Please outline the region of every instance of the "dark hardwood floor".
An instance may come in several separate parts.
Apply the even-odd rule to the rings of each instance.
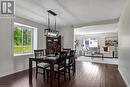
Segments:
[[[86,62],[76,62],[76,74],[74,78],[73,76],[73,79],[69,81],[68,79],[65,83],[61,78],[61,86],[64,87],[126,87],[126,86],[118,70],[118,66],[117,65],[103,64],[94,63]],[[29,87],[29,81],[28,70],[21,72],[15,74],[0,78],[0,87]],[[38,79],[35,78],[35,73],[33,76],[33,87],[49,87],[49,85],[43,81],[42,75],[38,75]],[[55,82],[53,83],[54,87],[57,87],[57,79],[53,81]]]

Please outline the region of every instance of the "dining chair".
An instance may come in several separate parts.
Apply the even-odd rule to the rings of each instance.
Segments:
[[[66,73],[68,73],[69,77],[69,81],[71,78],[71,69],[73,73],[74,76],[75,72],[75,50],[70,50],[70,52],[67,58],[66,65]]]
[[[58,58],[56,63],[54,65],[54,71],[55,75],[54,73],[56,79],[58,79],[58,87],[60,87],[60,76],[63,75],[64,75],[64,80],[66,80],[66,62],[67,52],[60,52],[59,58]],[[50,67],[48,67],[47,69],[46,67],[47,77],[47,83],[48,81],[50,69]]]
[[[45,80],[46,76],[45,78],[46,74],[45,69],[50,66],[49,65],[48,63],[40,62],[36,62],[36,79],[38,74],[38,73],[43,75],[44,80],[45,82]],[[45,57],[45,53],[44,49],[39,49],[41,50],[34,50],[34,54],[35,58],[44,58]],[[43,70],[43,73],[38,70],[41,69]]]
[[[53,50],[45,49],[45,54],[46,56],[50,54],[54,54],[54,51]]]

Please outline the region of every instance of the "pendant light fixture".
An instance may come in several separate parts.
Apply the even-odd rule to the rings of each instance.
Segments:
[[[60,32],[56,30],[56,26],[57,28],[56,23],[56,18],[57,14],[50,10],[46,11],[48,12],[48,28],[44,30],[44,32],[45,36],[54,37],[58,37],[59,33]],[[54,29],[52,28],[51,30],[50,23],[50,14],[54,16],[55,18],[55,24],[53,25],[55,25]]]

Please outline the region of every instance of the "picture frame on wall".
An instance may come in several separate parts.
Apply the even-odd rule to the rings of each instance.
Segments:
[[[118,37],[116,36],[112,36],[114,37],[106,37],[105,40],[105,46],[113,46],[117,47],[118,45]]]

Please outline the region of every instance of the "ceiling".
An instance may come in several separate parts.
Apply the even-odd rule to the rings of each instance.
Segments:
[[[77,35],[82,35],[93,34],[106,33],[118,32],[118,25],[116,22],[115,24],[111,24],[101,25],[96,25],[84,27],[82,27],[74,29],[74,34]]]
[[[51,10],[57,13],[58,14],[57,19],[57,25],[60,27],[72,26],[77,27],[86,25],[90,23],[94,23],[99,21],[112,20],[120,17],[122,10],[125,4],[126,0],[15,0],[16,10],[16,12],[15,12],[17,16],[23,17],[28,19],[42,24],[47,25],[47,10]],[[51,25],[55,24],[54,23],[54,17],[51,17]]]

